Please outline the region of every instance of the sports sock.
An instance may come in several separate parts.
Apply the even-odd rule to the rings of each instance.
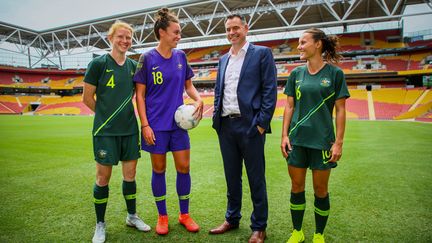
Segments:
[[[189,212],[189,202],[191,187],[191,179],[190,174],[189,172],[184,174],[184,173],[177,172],[176,186],[177,192],[179,198],[179,202],[180,210],[181,214],[185,214]]]
[[[135,214],[136,212],[136,182],[134,181],[130,182],[124,181],[123,180],[122,189],[126,204],[128,213],[131,214]]]
[[[108,199],[109,193],[109,189],[108,185],[101,187],[96,184],[95,183],[93,190],[94,201],[97,223],[100,222],[104,222],[104,218]]]
[[[291,192],[290,204],[290,208],[293,225],[294,229],[298,231],[300,231],[302,227],[302,223],[304,215],[306,204],[305,196],[305,192],[303,191],[304,192],[295,193]]]
[[[158,211],[159,215],[167,215],[166,204],[166,189],[165,172],[161,173],[157,173],[153,170],[151,184],[153,193]]]
[[[329,215],[330,207],[329,196],[327,193],[327,196],[323,198],[320,198],[315,195],[315,203],[314,201],[315,209],[315,213],[316,233],[320,233],[323,234],[327,221]]]

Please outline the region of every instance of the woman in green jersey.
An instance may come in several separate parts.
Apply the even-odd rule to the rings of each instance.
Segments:
[[[93,126],[93,147],[96,164],[96,181],[93,189],[93,193],[96,216],[96,228],[92,242],[105,242],[105,214],[109,193],[108,184],[110,180],[113,165],[117,165],[122,160],[123,182],[122,187],[128,213],[125,221],[128,226],[134,227],[141,231],[149,231],[150,227],[139,218],[136,213],[136,185],[135,178],[137,161],[140,157],[139,136],[138,126],[132,102],[134,91],[134,84],[132,80],[136,67],[136,62],[125,55],[132,43],[133,29],[129,24],[118,21],[112,25],[108,32],[108,38],[112,48],[111,52],[95,58],[89,63],[84,79],[83,101],[95,114]]]
[[[293,225],[294,229],[288,242],[303,242],[305,238],[302,228],[303,217],[306,205],[305,194],[305,181],[307,168],[312,169],[313,185],[315,198],[314,207],[316,227],[312,242],[324,242],[323,232],[328,218],[330,206],[328,191],[328,184],[331,168],[337,167],[337,162],[341,158],[346,116],[345,107],[345,101],[349,94],[343,72],[340,68],[335,65],[341,57],[337,52],[338,42],[338,36],[328,36],[321,30],[314,28],[305,31],[299,39],[298,49],[300,53],[300,60],[306,60],[306,65],[298,67],[292,71],[288,79],[284,92],[287,96],[287,101],[284,113],[281,146],[281,151],[288,164],[288,170],[291,180],[291,190],[290,207]],[[336,136],[334,131],[332,115],[335,108]]]

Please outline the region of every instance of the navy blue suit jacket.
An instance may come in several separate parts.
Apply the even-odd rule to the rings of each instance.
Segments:
[[[271,50],[266,47],[250,44],[247,51],[241,70],[237,91],[237,98],[242,118],[248,122],[248,127],[247,136],[253,136],[257,131],[257,125],[265,129],[267,133],[271,133],[270,123],[275,109],[277,98],[277,72],[273,56]],[[222,104],[224,89],[224,80],[226,68],[229,60],[229,52],[220,58],[219,63],[215,88],[215,94],[213,118],[213,127],[218,133],[220,130],[221,117],[222,109]]]

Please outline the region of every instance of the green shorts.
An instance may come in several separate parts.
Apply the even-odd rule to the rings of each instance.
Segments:
[[[328,162],[331,156],[330,150],[321,150],[309,148],[306,147],[293,145],[292,150],[289,154],[287,161],[288,165],[301,168],[309,168],[313,170],[325,170],[337,167],[337,162]]]
[[[140,143],[138,134],[123,136],[93,136],[93,145],[95,161],[101,164],[110,165],[117,165],[119,161],[123,161],[136,160],[141,157],[140,152]]]

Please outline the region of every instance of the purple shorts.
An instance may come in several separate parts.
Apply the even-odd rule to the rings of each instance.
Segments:
[[[141,144],[142,150],[146,151],[153,154],[165,154],[169,151],[177,151],[186,150],[190,149],[190,140],[187,131],[180,129],[170,131],[154,131],[155,139],[156,137],[155,145],[147,145],[142,137]]]

